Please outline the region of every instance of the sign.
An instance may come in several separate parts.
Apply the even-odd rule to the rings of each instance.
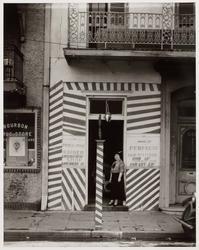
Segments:
[[[85,152],[86,144],[85,137],[81,136],[78,136],[64,135],[63,140],[63,160],[62,158],[64,168],[85,168]]]
[[[159,168],[160,164],[160,135],[158,134],[128,134],[127,141],[127,168]]]
[[[4,114],[4,148],[6,143],[6,138],[10,136],[24,136],[28,138],[28,148],[30,149],[34,149],[35,147],[35,114],[33,111],[32,113],[28,112],[27,113],[23,112],[10,112]]]

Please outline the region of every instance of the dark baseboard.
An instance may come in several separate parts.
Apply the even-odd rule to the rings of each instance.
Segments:
[[[41,210],[41,203],[39,202],[32,203],[18,202],[4,202],[4,209],[8,209],[23,210],[34,210],[38,211]]]

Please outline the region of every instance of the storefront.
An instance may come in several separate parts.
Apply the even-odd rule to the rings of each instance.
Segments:
[[[123,158],[126,165],[126,187],[127,205],[130,210],[152,210],[158,207],[159,200],[160,178],[160,125],[161,99],[160,84],[148,83],[117,83],[105,82],[101,83],[85,82],[81,83],[73,82],[60,82],[51,88],[50,97],[49,157],[48,204],[48,209],[62,209],[66,210],[70,209],[81,210],[87,204],[93,202],[95,191],[96,142],[98,138],[98,125],[99,113],[102,117],[102,137],[105,141],[104,146],[104,174],[105,180],[108,180],[109,170],[115,153],[119,151],[123,151]],[[104,116],[107,106],[111,114],[111,121],[106,123]],[[104,200],[108,197],[104,192]]]

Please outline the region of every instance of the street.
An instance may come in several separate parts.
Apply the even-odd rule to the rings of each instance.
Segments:
[[[9,246],[14,247],[25,247],[23,246],[30,247],[195,247],[195,243],[189,242],[182,242],[162,241],[72,241],[60,242],[40,241],[19,241],[17,242],[6,242],[5,241],[4,246],[9,247]]]

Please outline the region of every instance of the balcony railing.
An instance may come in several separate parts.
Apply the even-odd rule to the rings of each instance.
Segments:
[[[85,48],[108,49],[113,49],[164,50],[195,50],[195,15],[167,15],[151,13],[132,13],[110,12],[77,12],[75,13],[70,13],[69,20],[69,48]]]
[[[5,46],[4,51],[4,81],[15,82],[17,82],[22,83],[23,79],[23,54],[18,50],[16,46],[12,45],[8,45],[10,46]]]

